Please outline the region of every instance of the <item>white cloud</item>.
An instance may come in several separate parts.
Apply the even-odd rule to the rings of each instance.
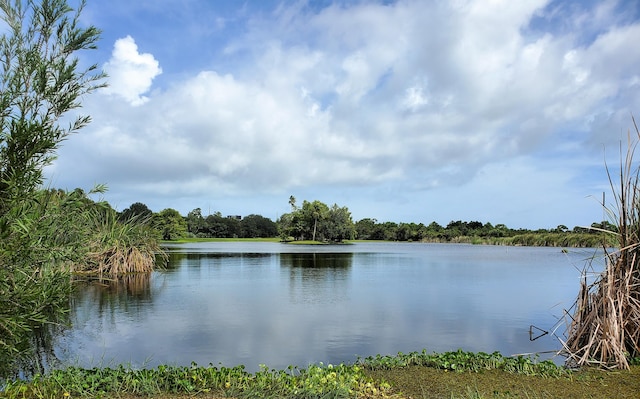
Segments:
[[[148,99],[144,94],[151,88],[152,82],[155,77],[162,73],[162,70],[152,54],[138,52],[138,48],[134,40],[130,35],[126,37],[119,39],[115,42],[111,59],[105,64],[104,68],[109,76],[109,87],[105,90],[107,93],[119,95],[129,102],[132,105],[136,106],[144,104]]]
[[[452,2],[398,1],[387,5],[365,2],[336,4],[320,9],[282,5],[273,14],[251,16],[242,35],[227,38],[218,58],[199,62],[210,66],[195,74],[179,71],[168,72],[172,80],[157,91],[150,92],[153,79],[162,72],[153,54],[140,54],[132,37],[117,40],[111,59],[105,66],[110,75],[110,92],[126,99],[126,104],[114,96],[92,96],[85,105],[95,122],[81,136],[66,143],[56,167],[62,173],[77,168],[72,162],[83,158],[83,174],[128,194],[132,202],[156,195],[169,198],[190,197],[195,208],[207,197],[283,195],[283,204],[293,190],[369,193],[378,193],[392,204],[404,197],[422,201],[438,189],[468,187],[459,191],[482,200],[475,208],[507,213],[508,203],[516,204],[522,195],[533,210],[536,194],[544,196],[545,180],[554,191],[583,172],[575,159],[595,155],[590,144],[615,143],[620,137],[606,132],[627,125],[629,111],[637,110],[640,55],[631,50],[640,31],[639,23],[618,24],[612,7],[580,11],[576,31],[536,31],[529,26],[533,18],[551,18],[549,12],[562,12],[566,20],[574,16],[566,10],[547,9],[545,1],[517,2],[456,1]],[[503,173],[514,184],[535,180],[535,192],[527,193],[520,188],[496,210],[491,197]],[[558,167],[562,180],[552,179],[548,164]],[[527,158],[508,174],[509,160]],[[575,39],[587,27],[591,40]],[[379,212],[393,212],[393,205],[385,205]],[[487,186],[487,173],[497,174]]]
[[[424,95],[422,87],[414,86],[406,89],[404,98],[402,102],[405,108],[411,111],[416,111],[428,104],[428,100]]]

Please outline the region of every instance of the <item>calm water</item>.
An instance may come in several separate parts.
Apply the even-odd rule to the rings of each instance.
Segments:
[[[207,364],[230,366],[244,364],[249,371],[256,371],[260,363],[276,368],[322,362],[327,363],[353,362],[360,356],[426,350],[438,352],[459,349],[490,352],[498,350],[506,355],[559,349],[559,341],[551,334],[530,342],[529,330],[530,324],[550,331],[559,323],[558,336],[564,332],[563,311],[572,305],[579,287],[580,272],[595,250],[573,250],[564,255],[559,248],[509,247],[404,243],[362,243],[340,246],[297,246],[274,243],[202,243],[171,246],[171,267],[145,278],[133,278],[116,286],[87,286],[80,291],[74,301],[72,318],[74,326],[56,340],[55,355],[66,363],[88,367],[129,363],[135,366]]]

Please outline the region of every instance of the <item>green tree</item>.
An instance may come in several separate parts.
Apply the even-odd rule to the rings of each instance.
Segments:
[[[86,208],[87,202],[81,192],[66,193],[41,190],[44,167],[51,163],[61,142],[71,134],[78,131],[90,122],[89,116],[70,117],[69,112],[79,107],[81,97],[101,87],[104,75],[94,65],[81,69],[77,56],[78,52],[95,48],[100,32],[95,26],[82,27],[79,21],[84,2],[75,11],[63,0],[0,0],[0,33],[0,121],[0,372],[18,358],[31,331],[55,322],[67,312],[71,288],[68,268],[86,252],[87,231],[82,229],[94,208]]]
[[[63,0],[22,1],[0,0],[1,17],[6,24],[7,31],[0,40],[0,212],[5,213],[9,205],[22,199],[41,185],[43,180],[42,169],[55,158],[55,152],[62,141],[70,134],[78,131],[90,122],[90,116],[78,116],[67,126],[62,125],[66,113],[80,106],[80,98],[102,86],[103,73],[97,71],[96,64],[80,71],[77,51],[95,49],[101,31],[92,26],[84,28],[79,25],[79,17],[84,5],[83,1],[76,12]]]
[[[385,222],[380,225],[380,233],[377,235],[381,238],[377,238],[379,239],[389,241],[395,241],[397,238],[397,234],[398,224],[394,222]]]
[[[296,199],[292,194],[289,198],[289,204],[291,207],[292,211],[295,211],[297,209],[296,204]]]
[[[126,221],[134,219],[143,220],[147,220],[152,217],[153,212],[143,203],[139,202],[135,202],[129,207],[125,209],[117,216],[120,221]]]
[[[214,212],[214,214],[208,215],[205,219],[205,225],[204,230],[206,231],[207,237],[222,238],[231,236],[228,230],[228,226],[227,222],[220,212]]]
[[[347,207],[339,207],[336,203],[330,208],[325,204],[317,200],[311,202],[304,200],[301,207],[294,207],[292,203],[292,212],[282,215],[278,221],[278,229],[280,237],[284,240],[288,239],[292,237],[296,240],[333,241],[341,241],[345,239],[351,239],[355,236],[356,230]]]
[[[223,219],[223,223],[226,227],[227,233],[224,237],[231,238],[236,238],[240,237],[242,233],[241,222],[238,218],[232,216],[228,216]]]
[[[340,207],[335,203],[329,210],[326,218],[324,224],[323,234],[326,240],[337,242],[353,239],[356,234],[355,226],[350,213],[347,207]]]
[[[302,210],[301,208],[302,216],[303,220],[305,221],[305,225],[310,234],[311,240],[315,241],[318,231],[318,225],[328,218],[329,213],[329,209],[327,205],[317,200],[312,201],[314,202],[303,201]],[[321,233],[321,239],[323,238]]]
[[[366,240],[375,239],[374,237],[377,221],[376,219],[368,218],[364,218],[355,223],[356,237],[361,240]]]
[[[278,235],[277,225],[271,220],[263,216],[253,214],[245,217],[240,221],[241,229],[241,236],[246,238],[265,237],[274,237]]]
[[[171,208],[167,208],[158,213],[153,215],[152,222],[152,226],[162,240],[176,240],[185,237],[187,232],[187,223],[177,210]]]
[[[202,215],[201,208],[195,208],[187,214],[186,220],[187,222],[187,228],[188,232],[196,236],[201,237],[206,237],[206,231],[205,227],[206,225],[204,217]]]

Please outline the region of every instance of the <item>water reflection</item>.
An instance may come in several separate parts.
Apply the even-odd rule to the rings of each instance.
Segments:
[[[314,269],[323,269],[327,270],[332,269],[347,269],[352,267],[354,253],[282,253],[280,256],[280,263],[282,267]]]
[[[76,278],[74,293],[70,299],[70,305],[72,317],[68,314],[33,330],[20,347],[11,362],[4,362],[0,359],[0,373],[0,378],[27,378],[59,366],[69,359],[69,355],[74,349],[68,347],[60,348],[61,337],[93,320],[104,318],[113,324],[120,313],[125,312],[136,318],[143,318],[149,311],[148,305],[153,304],[153,296],[162,290],[164,284],[162,279],[156,279],[156,285],[152,284],[151,273],[135,273],[112,279]]]
[[[151,280],[152,273],[136,273],[123,276],[116,279],[106,279],[78,281],[76,291],[72,299],[72,307],[76,312],[83,308],[87,313],[101,315],[104,313],[112,313],[117,311],[134,312],[141,309],[140,303],[152,303],[154,294],[163,288],[160,286],[152,287]]]
[[[562,254],[558,249],[414,244],[362,244],[321,248],[293,246],[283,247],[275,243],[204,243],[176,247],[170,252],[169,267],[139,279],[133,278],[109,284],[83,286],[74,299],[73,325],[56,344],[56,355],[70,363],[88,367],[116,363],[152,366],[163,363],[179,365],[221,363],[228,367],[243,364],[252,372],[262,363],[277,368],[286,368],[290,363],[304,367],[313,362],[353,362],[355,357],[426,349],[440,352],[459,349],[490,352],[497,350],[509,354],[553,349],[559,344],[552,336],[529,342],[529,324],[547,328],[557,323],[555,316],[572,303],[579,286],[580,273],[575,266],[582,264],[582,255]]]
[[[280,266],[284,273],[289,273],[289,296],[292,303],[332,303],[343,302],[349,298],[347,293],[350,271],[353,261],[354,253],[282,253],[280,257]]]
[[[53,367],[57,367],[60,363],[55,353],[54,346],[57,337],[67,328],[68,322],[67,318],[62,318],[35,329],[15,348],[17,352],[9,354],[10,358],[5,359],[0,357],[0,392],[3,380],[28,379],[37,374],[42,374]]]

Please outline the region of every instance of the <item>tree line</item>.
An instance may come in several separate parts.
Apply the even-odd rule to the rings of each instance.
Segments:
[[[186,216],[182,216],[178,211],[172,208],[167,208],[157,213],[152,212],[144,203],[136,202],[118,214],[118,218],[123,222],[134,220],[145,223],[154,231],[157,238],[163,240],[176,240],[184,238],[268,238],[278,236],[277,224],[269,219],[260,215],[252,214],[244,217],[238,216],[223,216],[219,211],[204,217],[200,208],[196,208],[189,212]]]
[[[330,206],[318,200],[310,201],[304,200],[299,207],[292,195],[289,200],[291,211],[282,215],[275,221],[261,215],[253,214],[244,217],[238,216],[223,216],[219,211],[204,217],[201,208],[195,208],[183,217],[176,209],[168,208],[154,214],[144,203],[136,202],[119,214],[119,218],[124,221],[134,218],[148,219],[150,225],[160,240],[172,240],[192,237],[203,238],[269,238],[278,237],[283,241],[300,241],[341,242],[345,240],[373,240],[419,242],[462,242],[484,244],[577,247],[588,247],[601,246],[603,242],[603,231],[616,232],[618,227],[606,221],[593,223],[588,227],[575,226],[571,229],[564,225],[559,225],[553,228],[532,230],[520,228],[514,229],[502,224],[483,223],[478,221],[452,221],[443,226],[434,221],[427,225],[413,222],[379,222],[373,218],[364,218],[354,223],[349,208],[335,204]]]

